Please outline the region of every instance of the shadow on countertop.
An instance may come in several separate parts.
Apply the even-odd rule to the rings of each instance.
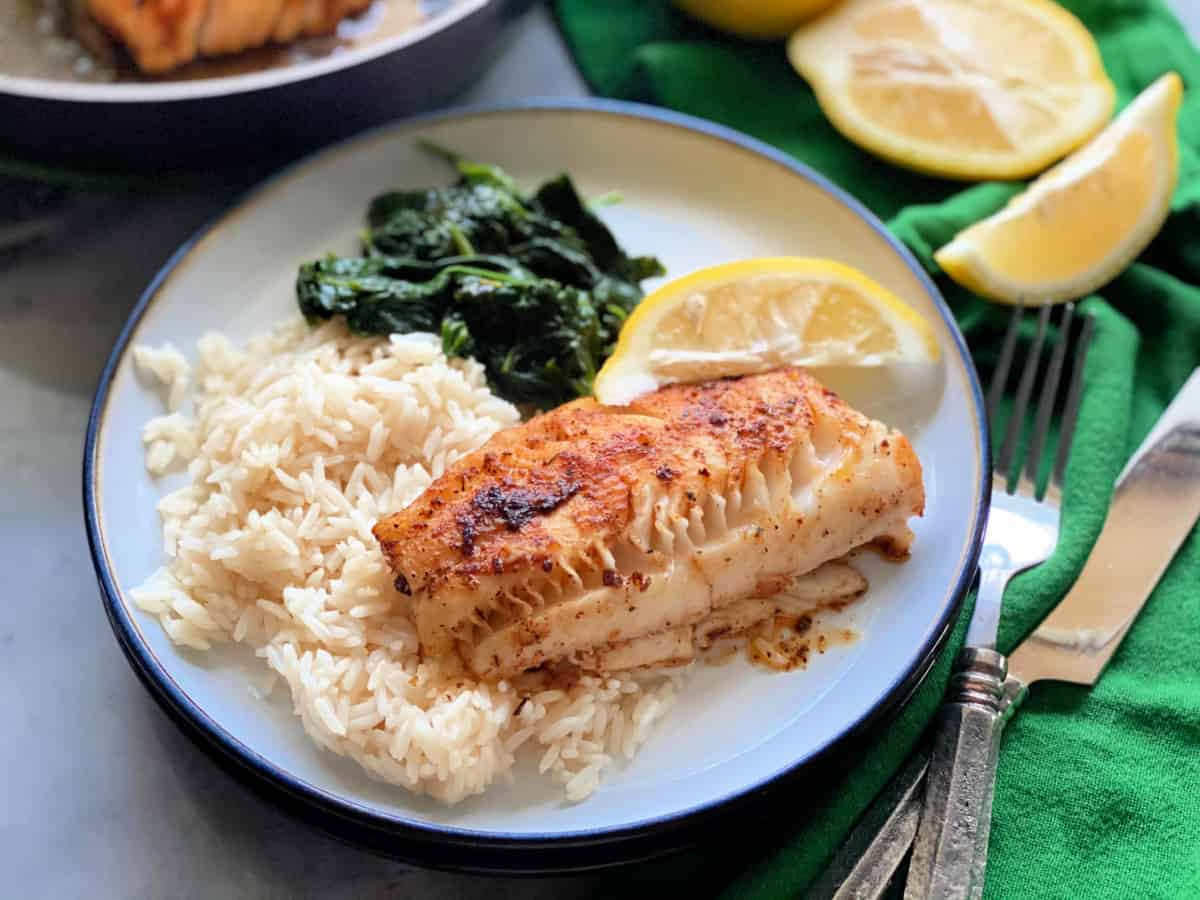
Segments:
[[[18,206],[15,202],[0,219],[0,385],[9,377],[35,384],[54,393],[90,399],[112,345],[130,311],[155,274],[178,247],[245,187],[241,184],[223,189],[193,187],[167,191],[77,192],[45,187]]]

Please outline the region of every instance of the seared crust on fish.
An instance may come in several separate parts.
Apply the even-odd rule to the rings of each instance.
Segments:
[[[285,43],[300,37],[331,33],[343,18],[364,11],[372,0],[87,0],[86,4],[91,16],[127,48],[140,69],[149,73],[162,73],[197,59],[234,53],[271,43]]]
[[[481,449],[461,459],[407,508],[380,521],[373,530],[414,613],[424,654],[459,655],[475,674],[496,679],[562,660],[602,670],[661,656],[690,658],[683,648],[711,630],[691,628],[738,601],[788,595],[800,576],[867,543],[882,542],[902,554],[912,541],[907,519],[924,511],[921,465],[905,436],[856,412],[802,369],[782,369],[766,374],[665,388],[623,407],[604,407],[589,399],[578,400],[496,435]],[[729,608],[724,617],[734,624],[757,615],[750,609]],[[635,640],[646,652],[632,653]]]

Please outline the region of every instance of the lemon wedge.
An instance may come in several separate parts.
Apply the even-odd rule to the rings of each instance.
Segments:
[[[1097,138],[1033,182],[996,214],[967,228],[935,254],[935,261],[956,281],[976,293],[1002,302],[1042,304],[1076,298],[1094,291],[1120,273],[1156,235],[1167,215],[1178,174],[1177,116],[1183,93],[1179,76],[1171,72],[1148,86]]]
[[[717,29],[748,39],[775,39],[787,37],[803,22],[832,5],[838,0],[675,0],[677,6],[694,18]]]
[[[840,133],[869,151],[901,165],[940,176],[969,179],[1014,178],[1034,175],[1091,137],[1110,119],[1115,90],[1105,74],[1095,40],[1074,16],[1050,0],[852,0],[795,33],[787,47],[791,63],[813,87],[823,111]]]
[[[813,367],[835,365],[876,366],[899,362],[925,362],[939,358],[938,344],[930,326],[918,313],[886,289],[853,268],[831,260],[783,257],[736,262],[703,269],[664,285],[643,300],[623,326],[615,350],[594,380],[594,394],[603,403],[618,406],[664,385],[760,372],[790,365]]]

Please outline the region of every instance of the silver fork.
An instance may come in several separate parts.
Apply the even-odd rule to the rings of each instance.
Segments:
[[[809,893],[809,900],[872,900],[882,895],[911,843],[912,851],[905,900],[976,898],[982,896],[998,745],[1008,698],[1004,694],[1007,660],[994,649],[1003,592],[1013,576],[1047,560],[1058,540],[1062,482],[1081,397],[1083,367],[1092,332],[1092,318],[1084,317],[1062,411],[1059,443],[1044,492],[1037,485],[1052,416],[1057,403],[1075,310],[1067,303],[1058,322],[1059,336],[1046,361],[1026,458],[1015,480],[1010,476],[1018,455],[1030,400],[1042,363],[1052,308],[1040,308],[1034,338],[1018,379],[1012,409],[994,465],[991,507],[980,560],[980,583],[965,646],[936,722],[930,750],[915,755],[857,825],[832,863]],[[1000,402],[1008,386],[1024,308],[1016,307],[1010,320],[987,397],[987,416],[993,431],[1000,434]],[[920,788],[922,777],[925,781],[923,810]]]
[[[975,609],[966,638],[966,647],[994,646],[1003,593],[1012,577],[1048,559],[1056,545],[1059,529],[1062,482],[1081,396],[1082,370],[1092,329],[1091,317],[1085,318],[1063,411],[1060,439],[1045,492],[1038,492],[1037,483],[1042,457],[1059,389],[1074,312],[1073,304],[1066,304],[1058,325],[1062,338],[1055,343],[1044,375],[1025,463],[1014,484],[1009,476],[1019,447],[1029,402],[1041,362],[1052,307],[1042,306],[1038,315],[1036,332],[1017,385],[1017,390],[1002,444],[994,459],[991,504],[980,561],[980,578]],[[987,398],[987,417],[994,433],[1000,430],[999,406],[1009,380],[1017,337],[1024,307],[1017,306],[1011,316]]]
[[[1017,386],[1012,413],[993,470],[992,502],[981,555],[979,588],[964,647],[935,728],[921,814],[910,863],[904,900],[964,900],[982,897],[997,757],[1003,720],[1007,659],[995,649],[1003,592],[1013,576],[1045,561],[1055,549],[1059,533],[1061,485],[1080,402],[1083,364],[1091,334],[1091,317],[1085,320],[1066,399],[1059,443],[1046,492],[1038,491],[1039,470],[1060,383],[1074,309],[1066,305],[1059,323],[1062,339],[1056,341],[1045,369],[1026,460],[1014,484],[1010,474],[1016,460],[1028,406],[1041,364],[1051,306],[1039,310],[1035,335]],[[1000,399],[1005,392],[1023,309],[1017,306],[1010,321],[988,396],[988,417],[994,428],[998,424]]]

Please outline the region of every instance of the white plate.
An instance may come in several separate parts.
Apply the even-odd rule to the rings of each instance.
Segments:
[[[909,254],[860,206],[823,180],[762,144],[697,120],[631,105],[592,102],[459,112],[429,117],[366,135],[305,161],[263,186],[178,253],[143,297],[118,341],[96,397],[85,459],[85,502],[97,570],[117,635],[155,695],[221,755],[285,793],[335,831],[378,826],[387,834],[432,846],[454,841],[481,848],[641,840],[726,805],[812,759],[905,695],[925,672],[972,573],[986,505],[984,425],[978,386],[960,337],[939,295]],[[128,593],[164,561],[155,502],[175,481],[156,482],[145,474],[140,428],[161,409],[159,397],[136,378],[128,350],[133,343],[170,341],[186,349],[211,328],[242,337],[270,326],[293,310],[295,265],[331,250],[352,250],[369,199],[385,188],[422,186],[448,181],[447,168],[413,146],[415,137],[429,138],[473,158],[497,162],[528,185],[566,169],[589,195],[617,189],[624,202],[603,212],[626,248],[660,255],[672,277],[720,261],[767,255],[828,256],[860,268],[920,310],[934,324],[944,361],[933,375],[893,379],[878,372],[827,377],[852,403],[908,432],[924,465],[927,500],[912,559],[900,566],[864,559],[872,585],[866,599],[847,613],[862,637],[815,658],[807,670],[773,675],[740,662],[696,670],[678,704],[632,763],[610,774],[596,794],[578,805],[563,803],[558,788],[518,772],[517,781],[449,809],[370,779],[354,764],[319,750],[307,739],[284,697],[270,703],[254,699],[246,685],[260,665],[244,647],[197,655],[172,646],[156,622],[133,607]],[[422,859],[425,852],[405,842],[388,850]]]

